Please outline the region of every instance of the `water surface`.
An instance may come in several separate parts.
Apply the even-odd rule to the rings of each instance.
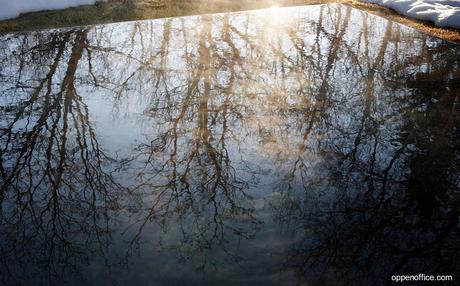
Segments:
[[[114,24],[2,35],[0,41],[0,281],[4,285],[386,285],[394,274],[454,274],[459,272],[460,148],[460,46],[437,39],[379,17],[343,5],[320,5]]]

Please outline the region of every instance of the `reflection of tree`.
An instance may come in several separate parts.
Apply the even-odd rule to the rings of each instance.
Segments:
[[[29,264],[48,271],[51,280],[64,268],[77,272],[79,265],[94,248],[105,254],[113,232],[117,232],[112,223],[117,217],[135,227],[118,231],[132,234],[127,241],[157,243],[168,250],[175,249],[183,259],[199,259],[199,266],[204,268],[220,259],[219,252],[234,258],[251,254],[239,253],[239,242],[258,237],[262,221],[252,198],[276,194],[270,199],[276,219],[297,230],[299,240],[290,250],[287,265],[306,277],[318,277],[318,282],[367,282],[388,273],[420,270],[433,265],[447,271],[456,267],[458,229],[456,225],[455,190],[458,186],[458,109],[452,109],[458,89],[458,51],[448,44],[419,36],[397,25],[342,6],[322,6],[305,12],[293,11],[280,16],[268,11],[245,14],[205,16],[102,26],[58,32],[38,32],[0,40],[0,76],[2,115],[0,135],[1,213],[1,250],[2,276],[19,276],[13,265],[29,259]],[[114,120],[136,120],[136,140],[129,141],[131,149],[118,153],[104,139],[105,131],[91,118],[110,108]],[[155,241],[148,240],[156,224],[162,228]],[[92,103],[95,98],[110,106]],[[441,253],[441,261],[435,261],[435,253]]]
[[[384,27],[383,42],[372,43],[369,35],[378,29],[363,15],[364,25],[360,38],[355,39],[357,47],[349,46],[338,24],[329,45],[322,43],[315,47],[328,47],[326,54],[350,53],[349,60],[360,59],[356,77],[365,81],[355,83],[360,88],[357,93],[334,89],[335,82],[328,81],[328,91],[323,113],[313,113],[315,127],[306,129],[315,133],[303,138],[309,143],[301,143],[297,159],[282,164],[287,172],[280,187],[283,191],[282,201],[273,203],[273,209],[279,221],[292,227],[295,232],[303,234],[288,254],[286,266],[296,268],[299,274],[311,283],[368,284],[386,284],[393,273],[456,273],[459,268],[457,260],[459,249],[456,245],[459,237],[456,195],[459,188],[458,167],[458,112],[455,108],[456,95],[460,91],[451,79],[459,76],[454,64],[441,63],[458,58],[458,52],[446,51],[444,46],[434,47],[417,58],[416,66],[408,66],[394,55],[399,49],[388,49],[392,46],[405,43],[392,42],[402,31],[389,23]],[[349,109],[336,107],[336,96],[347,96],[355,104]],[[410,85],[409,96],[398,99],[400,85],[390,83],[403,80]],[[325,62],[338,68],[347,66],[342,57],[334,56]],[[317,94],[316,102],[321,102],[323,86],[319,84],[313,95]],[[319,124],[339,118],[348,125],[336,121],[332,124]],[[447,57],[438,64],[435,60],[441,53]],[[399,72],[395,74],[385,70],[389,67]],[[425,88],[427,83],[434,85],[429,89]],[[433,87],[440,90],[433,94]],[[387,122],[399,118],[399,122]],[[336,51],[334,43],[341,48]],[[305,147],[314,148],[313,153]],[[422,67],[427,64],[431,66],[426,69]],[[417,39],[408,46],[416,44]]]
[[[197,251],[206,255],[207,249],[212,249],[216,244],[223,246],[235,235],[247,238],[251,237],[259,223],[253,216],[247,189],[250,182],[238,177],[238,172],[232,164],[226,141],[230,139],[233,132],[229,130],[228,122],[239,111],[230,103],[235,75],[233,59],[216,59],[218,51],[211,34],[212,28],[212,18],[203,17],[197,31],[188,32],[185,28],[181,32],[185,48],[189,46],[188,40],[197,44],[196,50],[190,51],[185,50],[183,55],[186,62],[186,84],[181,89],[176,87],[170,88],[166,82],[163,93],[155,93],[159,98],[148,107],[147,115],[153,118],[161,130],[149,144],[141,144],[135,150],[142,162],[138,177],[152,202],[141,224],[136,239],[140,236],[146,223],[150,220],[160,220],[164,228],[168,228],[167,218],[173,221],[172,217],[178,217],[182,235],[180,251],[184,252],[188,249],[193,252]],[[224,68],[229,68],[228,82],[220,84],[217,72]],[[228,37],[228,28],[224,28],[224,37]],[[233,50],[231,55],[235,58],[239,55]],[[235,223],[235,216],[244,224]],[[156,73],[161,78],[170,78]],[[186,257],[189,253],[180,253]],[[244,226],[249,222],[249,227]]]
[[[78,255],[90,248],[100,249],[107,241],[107,235],[111,232],[107,223],[109,213],[117,208],[118,193],[123,189],[114,179],[108,166],[113,160],[106,155],[99,145],[94,129],[91,125],[87,106],[83,101],[75,86],[77,69],[86,45],[87,30],[79,30],[74,32],[56,33],[42,36],[44,42],[31,47],[26,53],[12,54],[10,61],[18,61],[20,71],[10,75],[23,90],[11,99],[10,108],[2,111],[5,119],[0,133],[1,151],[1,190],[3,198],[1,220],[2,236],[1,251],[2,263],[6,266],[1,270],[10,275],[1,275],[7,279],[24,280],[30,275],[53,281],[57,276],[61,279],[69,272],[78,272],[76,268],[82,258]],[[37,81],[30,75],[24,66],[49,58],[48,69],[36,70]],[[10,265],[21,265],[21,269],[10,270]],[[24,274],[15,275],[19,271]]]

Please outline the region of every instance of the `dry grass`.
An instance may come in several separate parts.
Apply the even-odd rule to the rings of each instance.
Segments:
[[[412,27],[428,34],[452,41],[460,42],[460,30],[438,28],[428,22],[414,20],[400,15],[389,9],[372,4],[362,3],[356,0],[111,0],[107,3],[101,3],[95,6],[84,6],[62,10],[31,13],[25,14],[16,19],[0,22],[0,33],[15,31],[94,24],[141,19],[150,19],[177,16],[210,13],[236,11],[265,8],[273,6],[287,6],[338,2],[362,9]]]

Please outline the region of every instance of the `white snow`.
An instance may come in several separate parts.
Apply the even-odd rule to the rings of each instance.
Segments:
[[[443,27],[448,27],[460,29],[460,0],[363,0],[361,1],[373,3],[390,8],[403,15],[422,20],[432,21],[436,26]]]
[[[460,29],[460,0],[362,0],[360,1],[373,3],[393,9],[399,13],[416,19],[432,21],[436,26],[443,27],[450,27]],[[22,13],[46,10],[61,9],[82,5],[92,5],[98,2],[108,0],[0,0],[0,20],[18,17]]]
[[[3,20],[17,17],[22,13],[39,11],[46,10],[62,9],[72,7],[83,5],[93,5],[97,2],[106,1],[108,0],[0,0],[0,20]]]

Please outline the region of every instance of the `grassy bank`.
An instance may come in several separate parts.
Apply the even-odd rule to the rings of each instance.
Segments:
[[[434,27],[431,23],[413,20],[399,15],[391,10],[372,4],[364,4],[354,0],[110,0],[106,3],[100,3],[95,6],[84,6],[62,10],[38,12],[25,14],[16,19],[0,22],[0,33],[37,29],[84,25],[144,19],[149,19],[199,14],[236,11],[265,8],[275,6],[287,6],[339,2],[369,11],[423,31],[429,34],[449,40],[460,42],[460,31],[452,29],[443,29]]]

